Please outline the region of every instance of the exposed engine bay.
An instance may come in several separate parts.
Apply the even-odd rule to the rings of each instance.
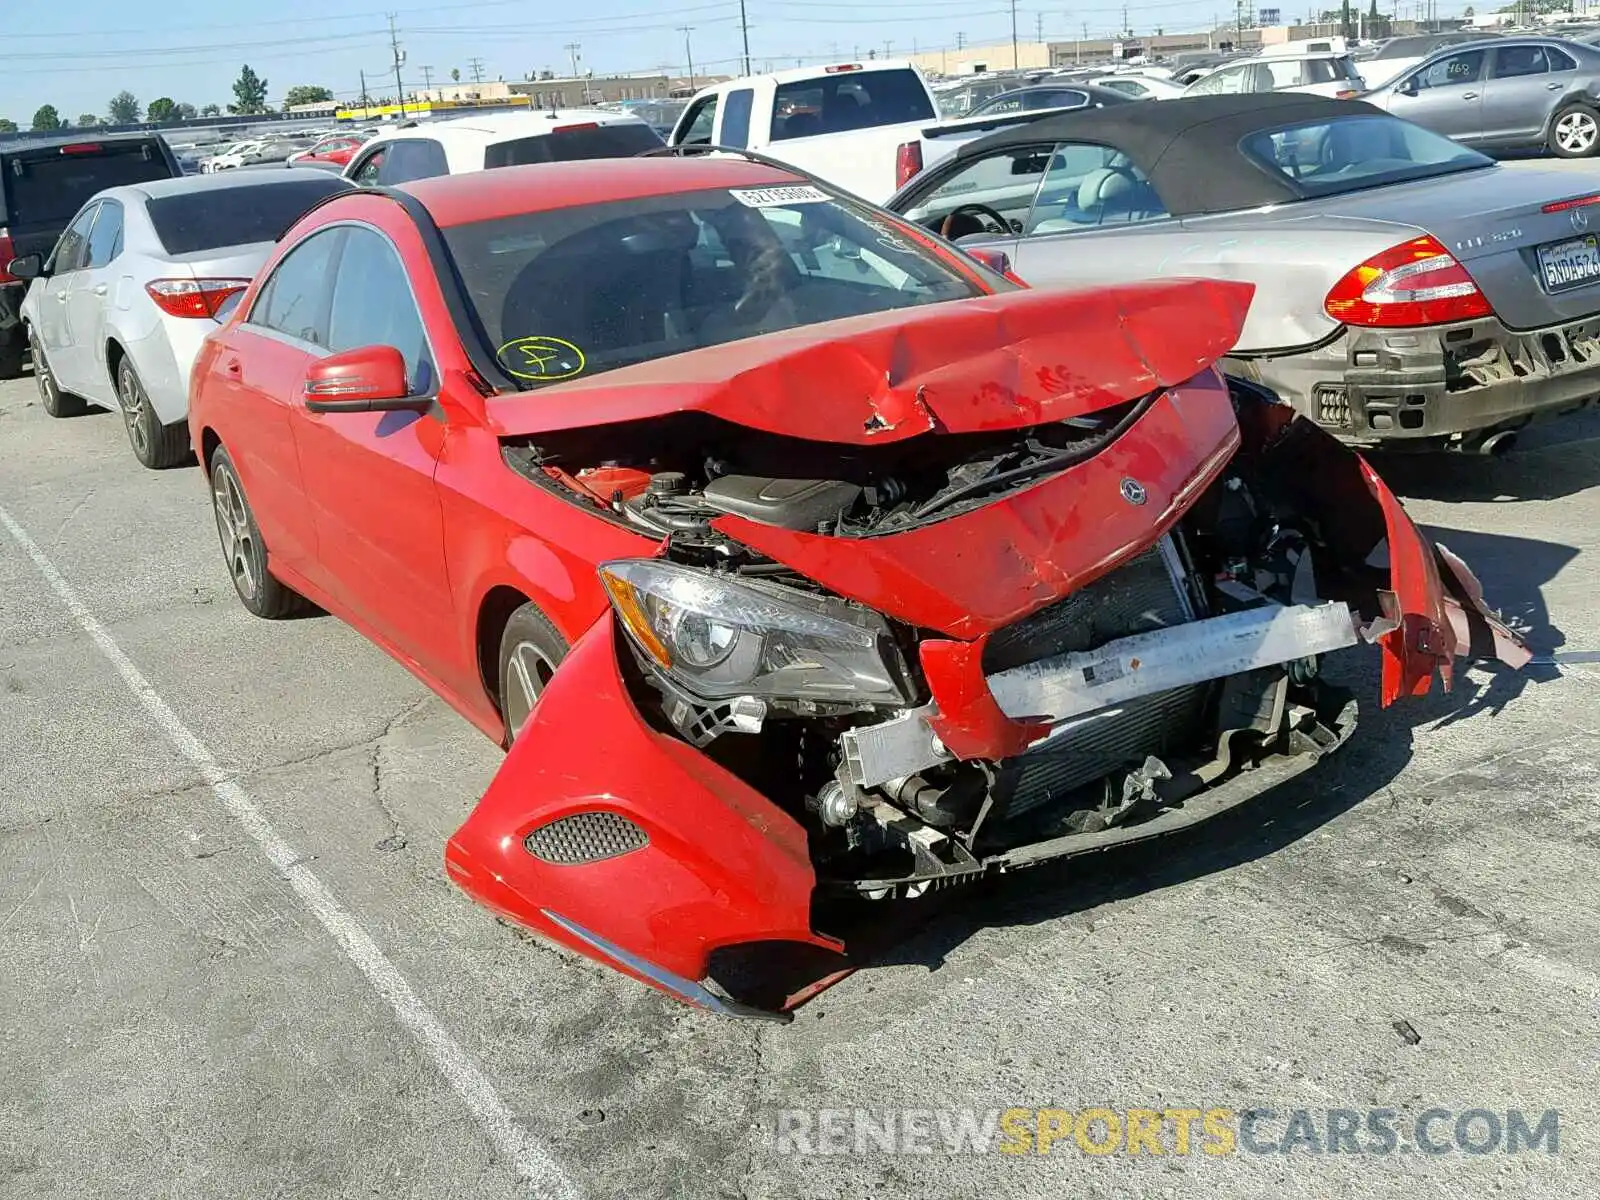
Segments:
[[[810,619],[861,634],[856,657],[826,649],[850,638],[784,646],[777,669],[795,676],[797,658],[832,658],[859,686],[740,690],[726,665],[741,657],[716,621],[667,606],[680,649],[677,661],[651,650],[652,637],[619,638],[634,701],[647,719],[706,753],[804,824],[820,891],[883,898],[914,896],[936,886],[1145,836],[1203,818],[1247,775],[1260,779],[1222,804],[1253,794],[1342,744],[1354,728],[1355,702],[1320,677],[1324,654],[1362,641],[1358,608],[1376,614],[1380,572],[1296,501],[1292,470],[1258,455],[1237,456],[1170,530],[1101,578],[981,640],[981,672],[1008,718],[1037,721],[1028,742],[1002,758],[958,756],[930,732],[939,714],[919,659],[929,635],[851,602],[714,527],[723,515],[840,539],[867,539],[913,530],[991,502],[1096,455],[1140,419],[1149,397],[1086,417],[997,434],[944,436],[879,446],[821,444],[763,434],[690,413],[640,429],[577,430],[505,447],[506,460],[528,478],[664,542],[658,571],[728,579],[746,599],[804,608]],[[1115,704],[1078,699],[1062,710],[1062,697],[1122,678]],[[1233,382],[1235,406],[1276,402]],[[1381,522],[1370,537],[1363,550],[1381,551]]]

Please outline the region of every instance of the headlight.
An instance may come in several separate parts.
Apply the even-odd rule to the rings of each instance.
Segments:
[[[653,560],[621,560],[601,565],[600,576],[623,626],[642,651],[681,687],[711,701],[747,695],[851,704],[906,704],[910,699],[900,661],[885,621],[848,603],[765,582],[740,579]]]

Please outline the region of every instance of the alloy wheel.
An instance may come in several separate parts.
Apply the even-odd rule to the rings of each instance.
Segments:
[[[146,411],[149,401],[131,365],[125,359],[118,370],[118,397],[121,404],[131,443],[141,460],[148,459],[150,452],[150,435]]]
[[[32,359],[36,386],[42,403],[47,411],[53,411],[58,407],[59,401],[58,387],[37,337],[30,331],[30,352]]]
[[[255,566],[255,541],[246,507],[236,481],[230,470],[222,469],[214,472],[213,490],[214,510],[225,557],[239,593],[247,599],[255,596],[259,584]]]
[[[544,652],[530,642],[520,640],[513,648],[504,669],[506,676],[505,697],[506,719],[513,743],[518,737],[530,718],[540,695],[554,674],[555,666]]]
[[[1556,123],[1556,139],[1559,146],[1568,153],[1575,155],[1587,154],[1600,138],[1600,123],[1593,114],[1581,111],[1574,111],[1566,114]]]

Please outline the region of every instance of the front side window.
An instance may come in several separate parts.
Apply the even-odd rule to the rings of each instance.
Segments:
[[[1249,66],[1227,68],[1213,72],[1186,89],[1185,95],[1233,95],[1246,91],[1246,73],[1250,68]]]
[[[1240,144],[1245,156],[1292,181],[1308,197],[1357,191],[1407,180],[1445,175],[1492,165],[1491,159],[1422,127],[1384,115],[1375,114],[1340,118],[1250,134]]]
[[[1086,229],[1146,223],[1167,218],[1169,214],[1146,175],[1123,154],[1109,147],[1083,143],[1064,143],[1057,147],[1029,219],[1027,231],[1030,235],[1077,232]]]
[[[74,219],[59,240],[51,257],[50,269],[52,274],[61,275],[81,268],[85,263],[90,233],[99,205],[95,204],[88,207]]]
[[[374,186],[378,183],[379,177],[386,155],[386,148],[379,148],[362,160],[360,166],[353,172],[352,178],[356,184],[363,186]]]
[[[420,395],[431,391],[435,380],[423,326],[400,256],[386,237],[371,229],[351,226],[347,233],[332,294],[327,345],[334,353],[371,346],[391,346],[403,354],[413,394]]]
[[[1022,230],[1040,184],[1050,167],[1053,143],[1010,148],[969,160],[918,200],[915,206],[905,212],[906,218],[953,239],[983,232],[996,232],[994,216],[987,216],[981,209],[1006,220],[1008,233]]]
[[[262,327],[317,346],[327,346],[329,342],[329,312],[335,268],[346,231],[342,226],[316,232],[295,246],[278,264],[257,297],[247,319],[249,324]]]
[[[765,187],[718,189],[538,212],[446,228],[444,236],[475,313],[475,330],[509,376],[526,388],[596,374],[763,334],[839,319],[977,296],[981,287],[882,215],[809,185],[789,184]]]
[[[679,140],[679,144],[692,145],[712,145],[719,96],[714,94],[696,103],[688,113],[684,134]]]
[[[878,71],[849,71],[779,85],[776,90],[771,140],[775,141],[880,126],[935,119],[935,112],[920,77],[910,68]]]
[[[101,203],[100,210],[89,238],[86,255],[85,266],[91,269],[107,266],[116,258],[122,249],[124,213],[122,205],[116,201],[106,200]]]
[[[1427,89],[1476,83],[1482,79],[1486,51],[1477,49],[1462,52],[1437,60],[1410,77],[1420,89]]]

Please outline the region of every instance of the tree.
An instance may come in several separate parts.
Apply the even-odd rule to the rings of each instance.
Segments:
[[[266,102],[268,87],[268,81],[260,77],[246,64],[242,68],[239,76],[233,85],[235,102],[227,107],[230,113],[242,115],[256,115],[268,112]]]
[[[1470,20],[1476,15],[1473,7],[1469,5],[1463,10],[1463,17],[1468,20]]]
[[[75,123],[78,128],[89,128],[100,124],[100,119],[97,115],[85,113],[79,115]]]
[[[460,82],[460,69],[456,67],[452,67],[450,72],[451,78],[453,82]]]
[[[284,100],[284,109],[287,110],[295,106],[319,103],[328,103],[334,100],[334,93],[325,87],[310,85],[297,85],[289,89]]]
[[[1347,39],[1354,36],[1354,25],[1350,0],[1343,0],[1340,19],[1340,34]]]
[[[18,127],[14,121],[6,118],[0,118],[0,133],[14,133],[18,131]]]
[[[176,103],[170,97],[161,97],[150,102],[146,111],[146,120],[153,123],[169,121],[173,119],[176,107]]]
[[[63,123],[58,112],[54,106],[46,104],[39,107],[34,114],[32,122],[32,130],[36,132],[52,132],[63,128]]]
[[[222,115],[220,106],[214,103],[209,103],[200,108],[200,115],[206,117],[213,117]]]
[[[108,119],[110,124],[130,124],[139,122],[141,107],[135,96],[129,91],[123,90],[112,98],[108,107]]]
[[[197,113],[194,105],[184,102],[180,102],[175,105],[173,114],[175,118],[185,120],[196,118]]]

